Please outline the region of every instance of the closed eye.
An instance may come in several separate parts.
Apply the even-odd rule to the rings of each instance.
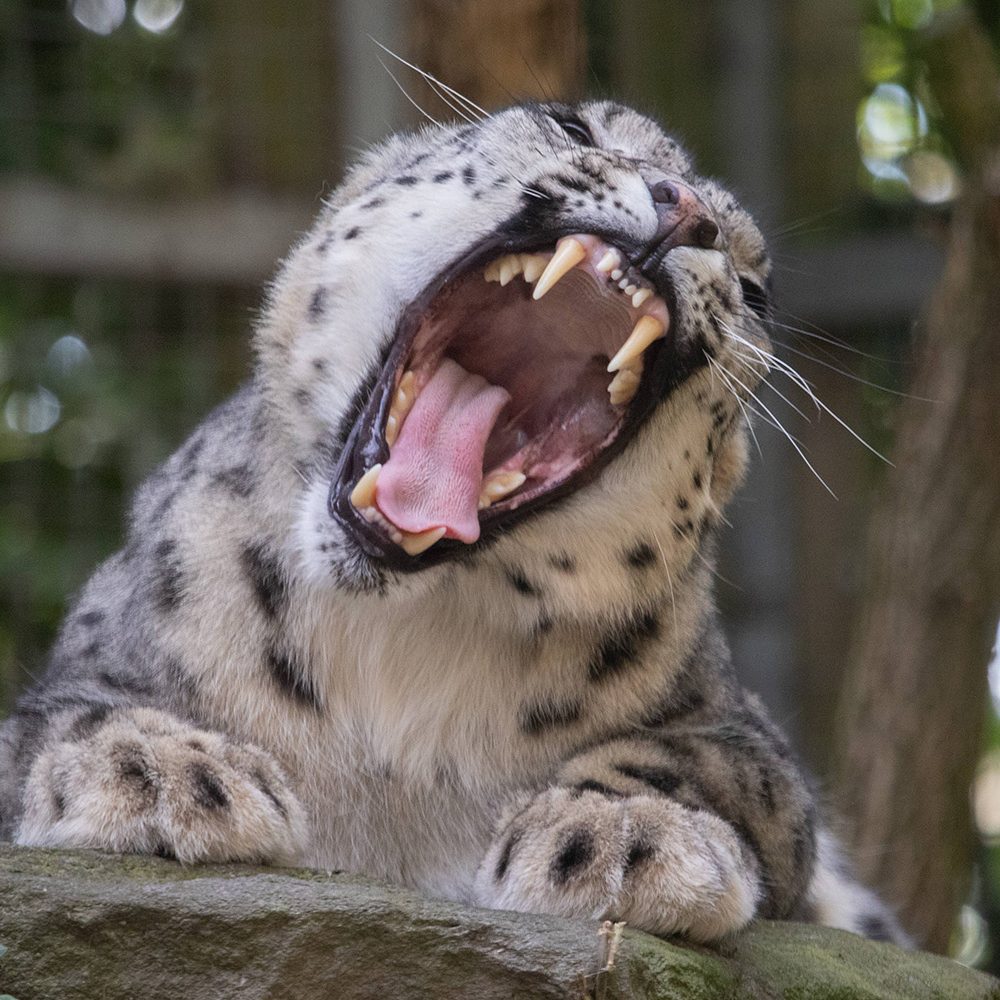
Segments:
[[[580,119],[560,116],[553,118],[562,129],[566,135],[579,145],[592,147],[596,145],[592,134],[589,129]]]
[[[768,292],[760,285],[748,278],[740,277],[740,284],[744,302],[759,318],[764,319],[768,318],[770,307]]]

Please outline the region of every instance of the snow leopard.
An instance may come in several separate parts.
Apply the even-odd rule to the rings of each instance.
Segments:
[[[183,862],[248,862],[362,873],[433,896],[489,908],[624,922],[653,933],[716,942],[758,917],[820,921],[884,939],[902,937],[886,907],[850,876],[787,740],[736,678],[713,599],[716,534],[747,464],[748,402],[767,369],[771,263],[762,233],[729,190],[698,173],[686,149],[651,119],[617,102],[529,103],[389,137],[351,167],[269,285],[254,333],[253,373],[136,492],[122,548],[99,567],[68,611],[43,678],[23,695],[0,731],[0,835],[23,845],[159,854]]]

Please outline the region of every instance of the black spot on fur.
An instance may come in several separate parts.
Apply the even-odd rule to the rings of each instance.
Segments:
[[[83,649],[81,653],[82,658],[87,659],[92,659],[96,658],[103,648],[102,643],[98,640],[94,640]]]
[[[630,567],[638,569],[647,568],[655,563],[656,559],[656,552],[648,543],[642,542],[637,544],[627,551],[624,556],[625,561]]]
[[[103,684],[111,689],[136,698],[147,697],[153,694],[153,688],[136,676],[123,672],[102,671],[98,675],[98,680]]]
[[[69,731],[68,738],[72,741],[86,740],[104,724],[112,710],[112,706],[108,704],[99,704],[89,709],[77,718]]]
[[[689,502],[686,498],[682,496],[678,496],[675,501],[678,509],[683,510],[687,509],[689,506]]]
[[[405,175],[395,179],[395,184],[402,186],[414,186],[419,182],[419,178],[412,175]]]
[[[615,769],[624,776],[644,783],[663,795],[670,795],[681,785],[681,778],[667,769],[648,767],[639,765],[619,764]]]
[[[158,790],[154,776],[154,771],[142,750],[137,744],[115,744],[112,753],[118,775],[129,787],[133,791],[137,793],[150,804],[156,801]]]
[[[604,682],[634,663],[639,657],[645,644],[651,639],[656,637],[659,631],[659,622],[656,614],[650,611],[637,615],[621,626],[612,630],[602,641],[588,665],[588,677],[593,682]]]
[[[273,620],[283,612],[288,602],[288,588],[286,578],[276,557],[263,543],[253,543],[244,546],[241,555],[241,564],[252,586],[258,603],[266,617]]]
[[[362,232],[361,227],[355,226],[350,229],[344,234],[344,240],[350,240],[354,239]]]
[[[312,359],[312,368],[319,373],[325,373],[327,365],[325,358],[316,358]]]
[[[571,556],[565,553],[559,553],[549,556],[548,561],[552,567],[564,573],[571,574],[576,571],[576,562]]]
[[[164,841],[160,841],[153,850],[153,854],[158,857],[167,860],[176,860],[176,856],[168,844]]]
[[[371,209],[379,207],[384,204],[384,199],[381,197],[375,197],[360,207],[365,210]]]
[[[316,711],[320,711],[322,707],[317,692],[302,663],[295,656],[273,649],[268,652],[267,664],[272,678],[286,696]]]
[[[628,875],[636,868],[643,863],[653,858],[656,853],[655,846],[644,840],[638,839],[629,846],[626,858],[624,874]]]
[[[432,179],[434,183],[442,183],[452,178],[454,175],[453,171],[447,170],[449,171],[443,171],[434,175]]]
[[[56,819],[62,819],[65,814],[65,799],[63,795],[59,790],[53,791],[52,800],[53,809]]]
[[[502,849],[498,858],[494,873],[494,880],[499,883],[505,877],[508,870],[513,850],[521,838],[521,831],[514,831],[508,837]]]
[[[581,828],[571,832],[553,858],[550,867],[550,878],[557,885],[564,884],[589,864],[595,857],[595,848],[592,833],[588,830]]]
[[[877,941],[893,941],[894,937],[892,930],[886,921],[880,915],[872,914],[863,914],[859,921],[859,931],[864,937]]]
[[[99,610],[91,610],[78,616],[77,621],[79,625],[90,628],[100,623],[104,620],[105,616],[104,612]]]
[[[470,186],[475,183],[476,177],[476,172],[473,166],[469,164],[462,169],[462,175],[463,183]]]
[[[507,578],[511,584],[520,594],[531,597],[537,598],[541,596],[541,590],[535,585],[531,583],[520,569],[516,568],[511,568],[506,571]]]
[[[702,488],[702,484],[703,480],[700,471],[696,471],[693,475],[692,480],[693,485],[696,490],[700,490]]]
[[[269,799],[276,810],[283,819],[288,819],[287,806],[280,800],[271,788],[263,774],[259,771],[255,770],[252,774],[254,782],[262,793]]]
[[[183,577],[177,553],[177,544],[175,540],[167,539],[159,541],[154,548],[155,565],[153,586],[155,603],[162,612],[169,612],[175,610],[181,602],[183,595]]]
[[[310,320],[315,322],[322,318],[325,312],[326,306],[327,291],[325,287],[319,286],[314,291],[310,299],[308,307],[308,316]]]
[[[204,764],[194,763],[187,767],[187,772],[191,785],[192,797],[197,804],[205,809],[214,810],[229,808],[230,800],[220,779],[217,774]]]
[[[522,731],[529,735],[538,735],[549,729],[565,727],[579,720],[582,710],[580,703],[575,701],[567,702],[546,701],[522,708],[519,717],[519,724]]]
[[[594,792],[610,798],[623,798],[623,793],[602,783],[592,779],[586,779],[573,786],[573,790],[575,794],[581,794],[585,792]]]
[[[254,487],[253,476],[249,467],[246,463],[215,472],[211,478],[211,484],[226,490],[240,499],[246,499],[252,494]]]

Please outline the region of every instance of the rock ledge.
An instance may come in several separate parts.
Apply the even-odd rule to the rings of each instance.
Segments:
[[[407,891],[348,876],[234,866],[184,868],[160,859],[0,847],[0,993],[22,1000],[93,1000],[229,1000],[340,1000],[564,998],[606,1000],[890,1000],[1000,1000],[1000,982],[939,957],[909,953],[845,933],[811,926],[761,922],[727,946],[711,950],[680,946],[625,928],[608,966],[608,939],[594,922],[486,911],[425,899]]]

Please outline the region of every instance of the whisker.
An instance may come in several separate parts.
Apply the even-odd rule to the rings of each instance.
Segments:
[[[376,56],[379,62],[403,95],[417,111],[433,124],[439,127],[443,127],[441,123],[434,118],[411,96],[386,64],[380,57]]]

